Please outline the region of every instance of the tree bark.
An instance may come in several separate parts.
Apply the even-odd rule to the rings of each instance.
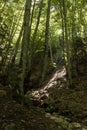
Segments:
[[[70,49],[69,45],[70,47],[68,39],[68,35],[67,31],[68,33],[67,28],[67,11],[65,3],[65,0],[62,1],[63,7],[63,13],[64,23],[64,27],[65,39],[66,53],[66,67],[68,79],[67,85],[68,83],[68,87],[72,85],[72,79],[71,72],[71,68],[70,55]]]
[[[23,32],[24,30],[22,42],[23,48],[22,52],[23,50],[22,61],[22,67],[21,80],[19,86],[20,84],[20,96],[22,96],[23,98],[24,94],[24,82],[26,71],[26,69],[27,65],[26,67],[27,61],[28,51],[29,37],[29,30],[30,16],[31,4],[31,0],[26,0],[25,10],[24,17],[24,25]]]
[[[43,82],[45,78],[46,74],[47,66],[48,55],[48,51],[49,37],[49,33],[50,23],[49,25],[50,17],[50,12],[51,0],[48,0],[47,14],[46,19],[46,24],[45,37],[45,46],[44,44],[45,48],[44,53],[45,51],[44,58],[44,64],[42,73],[42,77],[41,82]]]
[[[17,55],[20,42],[22,36],[23,30],[23,25],[22,25],[19,35],[18,40],[17,38],[16,44],[14,50],[12,59],[11,64],[14,64],[15,62],[16,55]]]
[[[39,26],[41,13],[43,4],[43,0],[41,0],[39,7],[39,12],[38,13],[36,25],[33,35],[32,42],[30,46],[30,50],[29,61],[29,70],[27,71],[31,71],[32,67],[31,69],[33,63],[33,59],[34,51],[34,47],[37,34],[38,28]]]

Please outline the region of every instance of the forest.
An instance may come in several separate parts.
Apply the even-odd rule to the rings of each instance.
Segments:
[[[87,130],[87,1],[85,0],[0,0],[0,130]]]

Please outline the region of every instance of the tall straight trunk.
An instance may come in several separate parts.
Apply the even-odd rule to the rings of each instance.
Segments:
[[[29,37],[28,42],[30,43],[31,41],[30,40],[31,34],[31,30],[33,18],[35,7],[35,1],[37,0],[32,1],[34,2],[31,14],[30,18],[29,27]],[[31,45],[29,44],[28,45],[28,55],[27,59],[28,69],[29,67],[30,68],[29,64],[30,66],[30,60],[31,62],[30,58],[29,54],[30,56],[30,51],[29,50]],[[23,44],[22,44],[20,57],[20,61],[19,65],[21,66],[22,65],[22,61],[23,51]],[[28,72],[29,69],[27,71],[29,74],[30,72]]]
[[[53,64],[53,59],[52,48],[51,40],[49,40],[49,43],[50,55],[52,66]]]
[[[45,52],[44,59],[44,64],[42,73],[42,77],[41,82],[43,82],[45,78],[46,74],[47,67],[48,57],[48,49],[49,39],[49,35],[50,21],[50,12],[51,0],[48,0],[47,14],[46,19],[46,24],[45,37],[45,46],[44,44],[45,48]]]
[[[33,35],[32,42],[30,46],[30,50],[29,61],[29,70],[27,71],[31,71],[32,67],[31,69],[33,63],[33,59],[34,51],[34,47],[33,49],[35,42],[36,38],[38,29],[39,26],[41,13],[43,4],[43,0],[41,0],[39,7],[39,12],[38,13],[36,25]]]
[[[35,42],[36,36],[38,29],[38,25],[39,27],[41,13],[43,4],[43,0],[41,0],[39,7],[39,12],[38,13],[36,26],[34,31],[33,38],[32,42]]]
[[[64,25],[65,38],[66,52],[66,67],[68,79],[68,86],[71,86],[72,84],[71,70],[71,66],[70,57],[70,51],[69,53],[70,50],[68,38],[67,27],[67,11],[65,3],[65,0],[62,1],[63,7],[63,11]]]
[[[64,60],[65,58],[65,44],[64,40],[65,42],[64,37],[65,37],[64,33],[65,35],[64,30],[64,19],[63,12],[62,3],[60,3],[60,11],[62,22],[61,29],[62,27],[62,39],[61,40],[63,41],[60,41],[62,45],[61,44],[63,53],[62,53]],[[66,64],[65,63],[65,65],[66,65]]]
[[[25,10],[24,17],[24,25],[23,32],[24,30],[22,42],[23,48],[22,52],[23,50],[22,61],[22,67],[21,80],[19,86],[20,84],[20,94],[23,98],[24,92],[24,81],[26,74],[26,69],[27,65],[26,67],[27,61],[28,51],[29,37],[29,30],[30,16],[31,4],[31,0],[26,0]]]
[[[14,50],[12,59],[11,64],[14,64],[15,62],[16,54],[17,56],[19,46],[21,39],[23,31],[23,25],[22,25],[18,38],[16,42]]]
[[[33,18],[35,7],[36,3],[35,5],[36,0],[32,1],[34,2],[33,5],[32,10],[30,23],[30,28],[32,25]]]
[[[71,14],[72,17],[71,22],[71,26],[72,38],[72,43],[74,43],[74,39],[77,35],[76,30],[76,25],[75,21],[76,23],[75,15],[76,11],[75,4],[75,0],[73,0],[72,9],[72,16]]]

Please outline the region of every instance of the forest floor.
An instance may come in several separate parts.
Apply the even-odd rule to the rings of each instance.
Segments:
[[[79,76],[73,76],[73,87],[71,88],[66,87],[67,82],[65,77],[66,73],[65,68],[63,67],[59,69],[56,70],[52,75],[46,84],[45,84],[40,88],[31,92],[27,92],[25,96],[25,105],[23,106],[15,101],[12,97],[11,87],[10,86],[6,86],[0,85],[0,130],[87,130],[87,65],[81,65],[80,68],[80,72]]]

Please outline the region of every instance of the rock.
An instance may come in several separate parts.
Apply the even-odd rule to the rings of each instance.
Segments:
[[[81,128],[81,124],[76,122],[73,122],[72,125],[74,128]]]
[[[42,100],[44,100],[48,98],[49,94],[42,94],[40,98]]]
[[[82,130],[87,130],[87,128],[82,128]]]
[[[87,122],[87,119],[85,119],[82,121],[86,126]]]
[[[81,129],[83,130],[87,130],[87,126],[85,126]]]

